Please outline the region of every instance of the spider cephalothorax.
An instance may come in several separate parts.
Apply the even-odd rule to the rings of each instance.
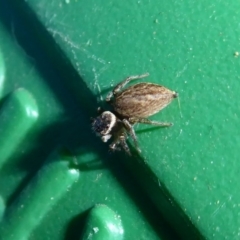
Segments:
[[[92,129],[100,136],[103,142],[107,142],[113,136],[113,140],[110,146],[110,150],[118,150],[120,146],[129,154],[131,153],[126,142],[128,135],[130,135],[138,152],[140,152],[140,148],[138,146],[137,138],[133,126],[136,123],[140,123],[149,124],[157,126],[170,126],[173,124],[153,121],[146,118],[158,112],[169,104],[172,100],[172,99],[177,97],[177,93],[157,84],[149,83],[141,83],[133,85],[121,92],[122,88],[132,80],[143,78],[149,75],[147,72],[146,74],[129,77],[117,85],[107,96],[106,101],[112,104],[114,111],[118,116],[118,117],[113,113],[109,111],[105,111],[92,121]]]
[[[106,111],[93,120],[92,126],[94,131],[100,136],[103,142],[107,142],[111,137],[112,136],[112,132],[117,123],[117,119],[115,115],[109,111]]]

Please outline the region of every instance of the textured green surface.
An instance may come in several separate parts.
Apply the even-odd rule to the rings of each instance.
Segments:
[[[59,153],[49,157],[53,159],[53,160],[46,163],[43,168],[39,170],[39,171],[20,195],[15,203],[7,210],[7,214],[4,216],[4,220],[0,227],[0,231],[3,239],[28,239],[32,232],[49,211],[54,203],[56,203],[62,195],[66,193],[71,186],[79,178],[79,172],[75,169],[68,168],[73,160],[68,158],[70,157]]]
[[[99,240],[104,239],[108,240],[114,239],[119,240],[123,239],[124,229],[123,229],[121,221],[118,215],[113,211],[104,205],[98,205],[93,207],[91,211],[87,220],[86,229],[84,229],[84,234],[82,238],[83,239],[94,239]]]
[[[97,239],[96,229],[109,221],[113,224],[118,220],[124,235],[117,235],[115,239],[179,239],[239,239],[240,231],[239,209],[240,205],[238,145],[240,141],[238,100],[240,73],[240,57],[239,2],[221,0],[194,2],[189,0],[179,1],[101,1],[57,0],[7,1],[0,0],[0,90],[2,96],[0,122],[0,156],[0,215],[4,212],[0,232],[1,239],[53,239],[81,239],[90,236]],[[161,84],[179,93],[181,105],[176,101],[152,119],[174,122],[174,127],[159,129],[140,126],[136,127],[142,154],[129,158],[123,153],[109,154],[107,145],[100,142],[91,131],[89,119],[97,114],[96,109],[112,87],[128,75],[150,73],[149,81]],[[30,118],[24,110],[29,105],[37,113],[38,118]],[[61,146],[70,150],[62,153],[57,150]],[[96,206],[107,207],[102,212]],[[53,168],[48,165],[53,157]],[[103,238],[109,239],[107,230]],[[20,210],[21,204],[27,207]],[[30,228],[23,229],[26,223]]]
[[[8,158],[14,155],[16,149],[21,141],[26,135],[27,133],[36,122],[38,117],[38,111],[35,100],[32,97],[26,90],[22,89],[18,89],[11,94],[8,98],[4,104],[1,109],[0,116],[0,126],[5,126],[1,128],[0,137],[0,153],[1,151],[0,168]]]

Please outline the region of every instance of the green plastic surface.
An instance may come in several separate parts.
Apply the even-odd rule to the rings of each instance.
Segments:
[[[240,45],[239,36],[240,2],[217,0],[211,1],[118,1],[42,0],[8,1],[0,0],[0,216],[0,239],[54,239],[218,239],[239,239],[240,231],[239,209],[240,205],[238,144],[240,143],[238,94],[240,87]],[[90,118],[97,116],[97,107],[109,108],[104,102],[105,95],[119,82],[127,76],[149,72],[150,76],[145,81],[161,84],[179,93],[179,103],[176,99],[165,109],[151,118],[160,121],[174,122],[174,127],[161,129],[138,125],[136,129],[142,154],[138,155],[132,147],[133,157],[128,157],[124,152],[109,153],[107,144],[102,143],[91,130]]]
[[[98,205],[93,207],[86,222],[86,229],[84,229],[84,234],[82,238],[83,239],[94,239],[99,240],[104,239],[108,240],[114,239],[119,240],[124,239],[123,237],[124,231],[120,218],[117,214],[106,206],[102,205]]]

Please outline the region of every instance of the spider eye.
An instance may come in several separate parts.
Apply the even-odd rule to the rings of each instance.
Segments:
[[[100,134],[101,135],[105,135],[109,134],[114,126],[115,126],[116,122],[116,116],[112,113],[108,111],[105,111],[99,116],[93,120],[92,127],[95,132]]]
[[[106,122],[104,118],[103,119],[101,114],[99,117],[95,118],[92,124],[92,127],[95,132],[100,133],[106,129],[108,128],[108,122]]]

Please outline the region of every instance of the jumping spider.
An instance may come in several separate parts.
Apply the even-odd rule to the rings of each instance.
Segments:
[[[100,136],[103,142],[107,142],[113,136],[113,140],[109,147],[113,151],[123,149],[130,155],[130,150],[126,142],[128,135],[132,138],[137,151],[141,152],[140,147],[139,149],[137,138],[133,127],[135,123],[141,123],[164,127],[167,127],[173,125],[170,123],[165,123],[149,120],[148,117],[158,112],[168,105],[172,100],[172,99],[177,97],[177,93],[157,84],[149,83],[139,83],[122,90],[130,81],[146,77],[150,74],[146,73],[141,75],[131,76],[119,83],[106,97],[106,102],[110,103],[113,107],[113,112],[105,111],[93,120],[92,125],[93,130]]]

